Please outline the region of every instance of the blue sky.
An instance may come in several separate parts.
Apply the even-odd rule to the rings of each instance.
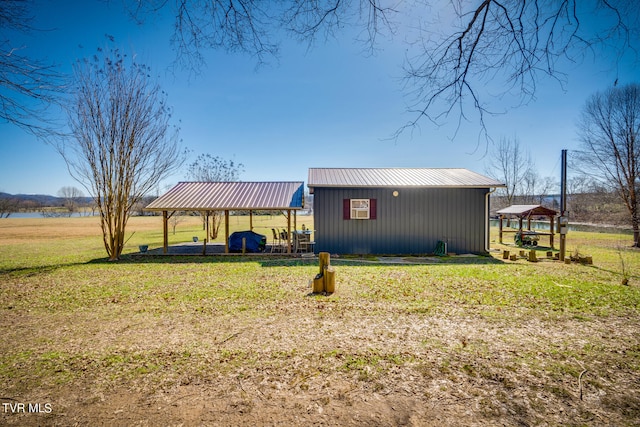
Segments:
[[[278,60],[257,69],[255,60],[245,55],[220,52],[207,52],[207,65],[199,76],[167,71],[175,57],[169,42],[172,24],[171,16],[155,16],[142,26],[135,25],[127,17],[119,1],[108,2],[37,1],[35,27],[47,29],[24,39],[25,54],[53,62],[67,72],[76,59],[92,55],[96,48],[105,44],[105,34],[111,34],[123,50],[133,52],[156,72],[174,110],[174,123],[180,126],[183,145],[191,151],[191,161],[199,154],[207,153],[244,164],[243,181],[282,180],[306,180],[308,167],[462,167],[484,173],[486,161],[484,139],[479,139],[480,129],[477,122],[466,123],[456,132],[456,116],[439,128],[426,120],[420,121],[420,127],[393,140],[388,137],[414,116],[406,114],[408,99],[400,83],[405,47],[400,34],[393,42],[383,41],[375,55],[367,55],[347,30],[338,40],[319,43],[309,51],[305,45],[285,40]],[[559,179],[560,150],[578,148],[575,123],[588,96],[613,84],[616,78],[623,84],[638,80],[637,66],[627,57],[617,69],[609,59],[600,57],[598,62],[588,55],[582,63],[567,65],[568,81],[564,88],[556,80],[539,81],[535,101],[501,115],[485,117],[490,135],[497,140],[502,136],[516,137],[531,151],[540,175]],[[55,195],[62,186],[81,186],[70,177],[62,158],[54,149],[13,125],[0,122],[0,192]],[[187,176],[182,170],[158,185],[161,192]],[[509,100],[494,100],[494,106],[501,107]]]

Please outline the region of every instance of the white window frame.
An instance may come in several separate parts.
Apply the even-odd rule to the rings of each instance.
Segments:
[[[370,199],[350,199],[350,219],[366,220],[370,219],[370,210],[371,204]]]

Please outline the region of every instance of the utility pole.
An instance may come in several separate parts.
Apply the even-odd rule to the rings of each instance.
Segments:
[[[558,221],[558,230],[560,234],[560,253],[559,257],[560,261],[564,261],[566,250],[566,236],[568,229],[568,219],[566,215],[566,207],[567,167],[567,150],[563,149],[561,152],[561,197],[560,202],[561,208],[560,217]]]

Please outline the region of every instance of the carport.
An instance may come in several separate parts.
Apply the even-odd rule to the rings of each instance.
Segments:
[[[253,229],[253,219],[252,215],[254,211],[281,211],[287,219],[288,243],[287,252],[292,253],[291,229],[292,213],[294,230],[296,225],[296,213],[303,208],[304,182],[180,182],[166,193],[149,204],[144,210],[155,212],[162,212],[163,222],[163,253],[168,253],[168,220],[178,212],[187,211],[203,213],[208,216],[211,212],[218,211],[224,212],[225,230],[225,253],[229,253],[229,216],[231,211],[248,211],[250,216],[250,228]],[[209,221],[206,221],[208,227]]]

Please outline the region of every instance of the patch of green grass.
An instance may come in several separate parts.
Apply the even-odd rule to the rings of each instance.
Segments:
[[[19,379],[20,386],[28,389],[32,387],[37,387],[45,385],[62,385],[68,383],[77,378],[77,374],[73,369],[71,360],[76,357],[62,351],[54,350],[48,350],[40,353],[33,350],[19,350],[15,352],[7,352],[0,357],[0,378],[10,379]]]
[[[361,352],[348,354],[341,350],[335,349],[324,353],[320,356],[330,364],[336,365],[338,370],[348,373],[355,373],[358,380],[365,381],[370,381],[386,372],[393,366],[403,365],[413,358],[407,354],[398,354],[373,348]]]

